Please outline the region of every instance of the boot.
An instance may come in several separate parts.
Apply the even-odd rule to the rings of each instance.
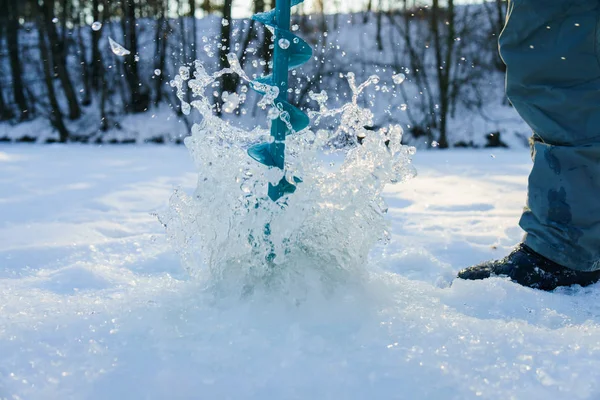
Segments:
[[[540,255],[524,244],[520,245],[503,259],[490,261],[464,269],[458,273],[458,278],[469,280],[487,279],[491,276],[508,276],[511,280],[524,286],[549,291],[559,286],[570,286],[576,284],[583,286],[588,286],[600,280],[600,271],[583,272],[570,269],[560,265]]]

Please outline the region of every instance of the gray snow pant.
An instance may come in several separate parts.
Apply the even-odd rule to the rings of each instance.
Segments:
[[[506,87],[508,97],[521,116],[533,130],[532,147],[533,168],[529,177],[528,200],[519,224],[526,232],[524,242],[538,253],[562,265],[575,270],[587,271],[600,270],[600,0],[509,0],[506,25],[499,39],[500,53],[507,66]]]

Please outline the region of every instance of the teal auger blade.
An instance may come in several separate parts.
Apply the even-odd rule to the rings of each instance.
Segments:
[[[274,28],[275,33],[274,40],[275,44],[274,49],[272,74],[264,77],[258,78],[255,82],[279,87],[279,94],[275,102],[278,108],[289,115],[289,126],[279,118],[273,120],[271,130],[272,142],[254,145],[248,149],[249,156],[261,163],[270,167],[277,167],[283,171],[285,167],[285,140],[286,136],[305,129],[309,124],[309,119],[306,114],[287,101],[288,81],[288,71],[292,70],[308,61],[312,56],[312,48],[303,40],[290,31],[291,8],[303,2],[305,0],[276,0],[276,7],[271,11],[254,15],[252,19]],[[269,184],[268,196],[274,201],[296,190],[296,184],[301,182],[301,178],[293,177],[294,182],[289,182],[284,176],[277,185]],[[251,85],[253,89],[258,91],[256,85]]]

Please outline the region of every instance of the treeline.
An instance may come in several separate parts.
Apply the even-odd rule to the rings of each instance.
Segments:
[[[57,135],[45,139],[49,141],[103,142],[107,132],[121,129],[122,119],[128,115],[141,114],[154,115],[157,109],[167,108],[185,123],[190,124],[189,118],[181,113],[172,89],[166,84],[176,73],[179,66],[200,59],[213,68],[225,67],[227,53],[235,52],[251,76],[267,72],[273,42],[269,32],[248,19],[232,19],[234,9],[239,10],[242,2],[230,0],[124,0],[120,1],[98,0],[0,0],[0,44],[0,120],[12,126],[40,119],[48,122]],[[296,78],[293,100],[306,107],[309,91],[337,90],[339,74],[354,71],[359,79],[381,69],[406,73],[408,84],[400,86],[399,108],[408,103],[401,118],[415,137],[426,136],[429,142],[444,147],[452,145],[448,133],[448,121],[460,106],[475,109],[485,104],[484,84],[489,74],[502,72],[502,65],[496,52],[496,38],[504,22],[505,3],[501,0],[454,4],[455,0],[418,2],[414,0],[366,0],[361,10],[343,14],[345,3],[340,1],[324,4],[324,0],[314,0],[309,11],[306,4],[296,9],[293,17],[300,34],[315,47],[315,62],[305,66],[301,72],[307,79]],[[218,113],[222,92],[235,92],[241,83],[234,77],[227,75],[216,89],[215,104]],[[262,12],[273,7],[270,0],[255,0],[247,3],[247,14]],[[379,119],[383,122],[399,120],[391,112],[382,112]],[[236,112],[232,118],[243,118],[244,112]],[[110,38],[119,44],[111,49]]]

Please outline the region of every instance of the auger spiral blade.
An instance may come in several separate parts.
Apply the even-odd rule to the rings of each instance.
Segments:
[[[274,28],[274,49],[272,74],[264,77],[258,78],[252,88],[260,92],[260,86],[265,84],[278,87],[279,93],[275,103],[280,112],[286,116],[286,122],[279,117],[272,122],[271,130],[272,142],[257,144],[248,149],[249,156],[261,163],[270,167],[276,167],[282,170],[283,177],[277,185],[269,184],[268,196],[275,201],[287,194],[293,193],[301,179],[294,177],[294,183],[287,180],[284,173],[285,165],[285,140],[286,136],[305,129],[309,124],[309,119],[306,114],[287,101],[288,83],[288,72],[305,63],[312,57],[312,48],[303,40],[290,31],[291,8],[303,2],[303,0],[276,0],[276,7],[271,11],[254,15],[252,19]]]

